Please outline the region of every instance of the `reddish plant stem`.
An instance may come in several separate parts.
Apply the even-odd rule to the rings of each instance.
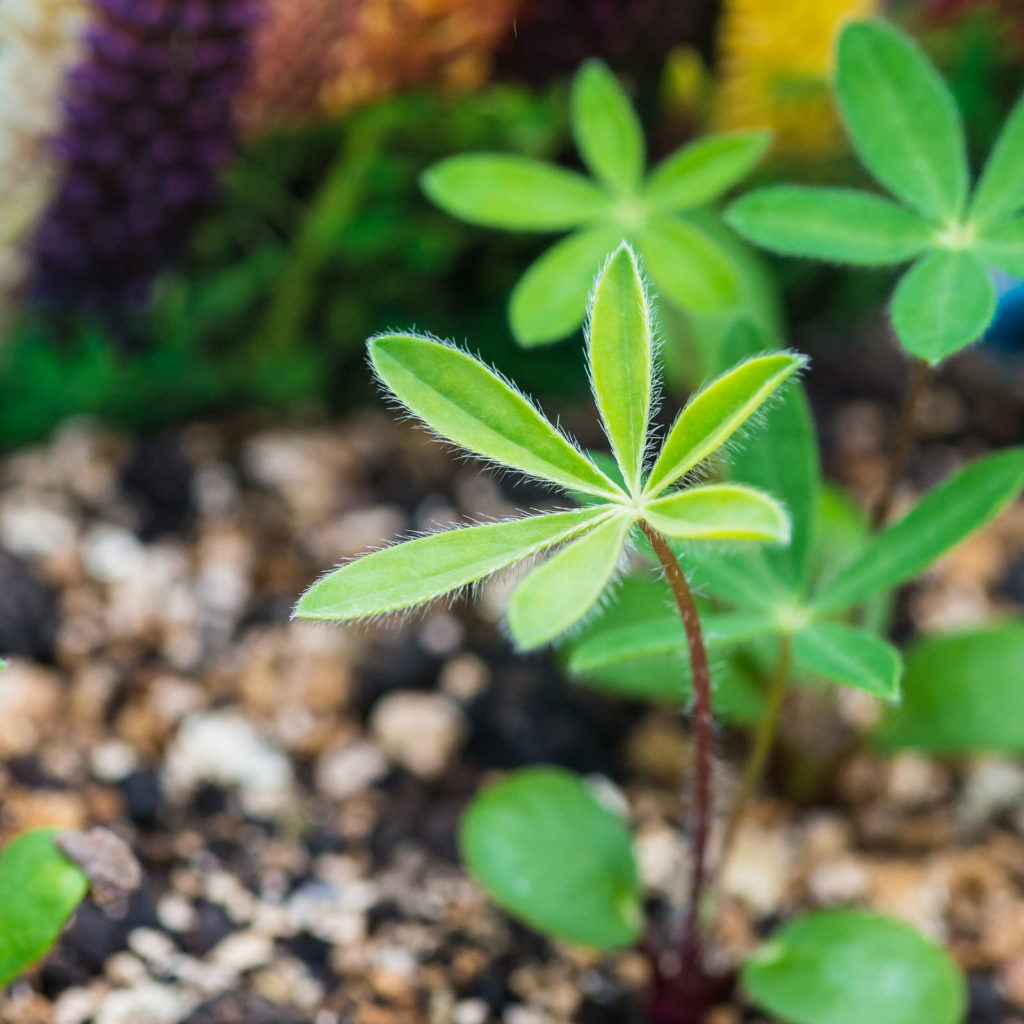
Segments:
[[[873,529],[877,529],[884,525],[891,515],[896,493],[917,434],[916,423],[917,411],[931,374],[931,366],[922,359],[915,359],[912,369],[911,378],[905,394],[900,419],[894,441],[883,490],[872,508],[870,521]]]
[[[679,976],[684,988],[689,980],[692,985],[703,973],[703,946],[700,919],[701,906],[707,881],[707,850],[711,821],[711,799],[713,716],[710,669],[700,621],[692,593],[679,562],[664,538],[642,520],[640,526],[652,546],[675,598],[687,638],[694,694],[695,745],[693,834],[689,898],[680,947]]]

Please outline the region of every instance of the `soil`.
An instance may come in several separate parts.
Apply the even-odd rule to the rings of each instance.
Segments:
[[[269,426],[257,420],[201,423],[141,441],[73,421],[45,445],[0,461],[0,647],[12,662],[0,679],[0,841],[35,825],[108,826],[130,843],[144,867],[144,885],[128,900],[106,908],[87,901],[47,961],[0,996],[0,1021],[11,1024],[642,1024],[647,965],[637,952],[601,956],[547,942],[496,911],[459,867],[454,833],[461,808],[477,787],[511,767],[548,761],[581,771],[629,810],[654,918],[671,921],[685,881],[688,733],[678,711],[624,702],[567,681],[551,656],[514,656],[499,624],[507,580],[485,585],[472,603],[460,600],[402,620],[349,629],[287,620],[294,597],[326,567],[400,534],[552,501],[544,492],[455,460],[423,433],[372,412],[332,425]],[[971,978],[971,1024],[1024,1024],[1024,766],[998,757],[945,762],[906,754],[884,761],[852,745],[826,786],[799,803],[783,787],[784,762],[749,816],[723,888],[716,942],[719,964],[727,970],[783,920],[808,907],[853,904],[897,914],[948,945]],[[994,610],[1018,610],[1024,593],[1024,507],[1018,506],[946,559],[903,601],[902,633],[980,621]],[[931,387],[907,499],[961,457],[1020,438],[1021,403],[982,361]],[[846,374],[841,388],[817,393],[830,470],[865,500],[880,478],[888,409],[868,402]],[[744,747],[743,738],[723,729],[718,736],[717,788],[727,796]],[[855,736],[876,712],[870,700],[846,693],[837,702],[838,729]],[[763,1020],[733,992],[708,1017],[709,1024]],[[980,407],[974,391],[987,389],[1002,402],[1002,416]]]

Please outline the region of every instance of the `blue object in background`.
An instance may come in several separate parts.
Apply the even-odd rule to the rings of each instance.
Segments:
[[[984,339],[984,343],[989,347],[1003,354],[1020,356],[1024,351],[1024,282],[1000,271],[994,271],[993,278],[998,296],[996,315]]]

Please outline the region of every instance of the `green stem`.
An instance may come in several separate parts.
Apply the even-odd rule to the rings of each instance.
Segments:
[[[770,675],[766,695],[766,704],[755,731],[752,744],[741,778],[738,790],[726,826],[718,860],[718,880],[722,879],[734,847],[737,834],[750,803],[760,784],[771,752],[775,742],[792,663],[792,637],[786,633],[782,639],[778,657]]]
[[[883,526],[891,514],[897,490],[901,481],[908,458],[917,436],[916,418],[919,405],[931,375],[931,366],[923,360],[915,359],[909,384],[907,388],[887,470],[885,484],[882,492],[872,508],[870,520],[873,530]]]
[[[279,351],[293,350],[300,344],[318,289],[318,273],[338,250],[338,242],[359,208],[391,123],[387,109],[375,108],[363,111],[352,117],[344,144],[327,172],[319,191],[308,208],[288,258],[286,269],[271,301],[261,332],[265,347]]]

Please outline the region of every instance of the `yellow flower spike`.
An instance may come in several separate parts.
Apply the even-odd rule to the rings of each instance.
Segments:
[[[789,0],[785,3],[766,3],[762,0],[726,0],[718,36],[720,79],[715,116],[716,128],[724,130],[770,129],[774,134],[776,155],[784,158],[825,159],[845,150],[845,142],[828,86],[833,72],[835,38],[845,21],[869,17],[877,11],[877,0]]]

